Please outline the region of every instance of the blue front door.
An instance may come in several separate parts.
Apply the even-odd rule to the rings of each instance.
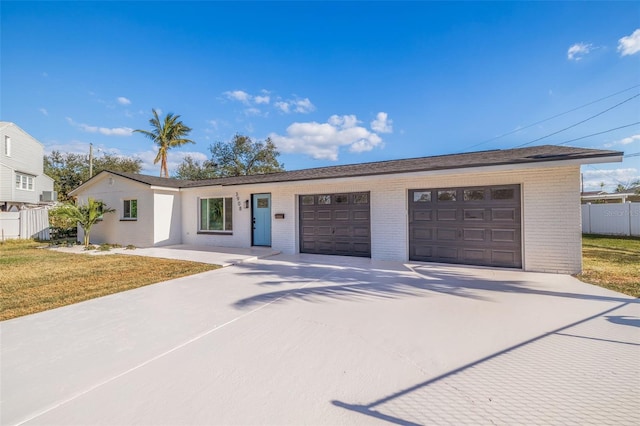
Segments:
[[[271,194],[252,194],[252,212],[253,234],[253,245],[258,246],[271,246]]]

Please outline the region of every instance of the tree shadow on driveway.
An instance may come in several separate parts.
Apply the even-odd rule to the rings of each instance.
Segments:
[[[296,299],[311,302],[320,302],[332,300],[360,300],[380,298],[429,297],[437,293],[491,302],[493,294],[501,293],[525,294],[615,302],[628,302],[635,299],[623,296],[605,295],[600,292],[582,292],[563,291],[561,287],[574,278],[562,275],[528,273],[520,271],[445,265],[405,264],[394,262],[381,262],[359,259],[351,265],[344,261],[333,264],[286,262],[250,263],[239,265],[240,274],[267,278],[257,283],[261,286],[272,287],[287,285],[286,289],[270,291],[238,300],[232,305],[238,308],[246,308],[265,303],[281,303]]]

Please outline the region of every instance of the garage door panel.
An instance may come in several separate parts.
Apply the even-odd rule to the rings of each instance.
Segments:
[[[516,232],[514,229],[491,229],[491,241],[496,242],[506,242],[513,243],[517,241]]]
[[[431,221],[432,219],[432,210],[414,210],[412,216],[414,221]]]
[[[513,251],[496,250],[492,250],[492,261],[495,265],[499,265],[508,266],[513,265],[516,261],[516,253]]]
[[[497,221],[509,221],[514,222],[516,219],[516,213],[515,208],[491,208],[492,216],[492,220]]]
[[[465,221],[484,221],[485,219],[486,210],[484,209],[464,209],[464,214],[463,216]]]
[[[369,227],[359,226],[355,226],[352,228],[353,232],[353,236],[356,237],[369,237],[370,235],[370,229]]]
[[[317,210],[316,213],[317,220],[328,221],[330,221],[332,218],[332,214],[331,210]]]
[[[436,251],[436,255],[439,260],[446,260],[446,261],[458,259],[458,250],[456,247],[438,246]]]
[[[466,248],[462,250],[463,256],[465,263],[478,264],[483,264],[485,261],[486,250],[482,249],[474,249]]]
[[[457,229],[453,228],[437,228],[436,231],[436,240],[439,241],[456,241],[457,237]]]
[[[485,229],[475,229],[465,228],[463,231],[463,237],[464,241],[485,241],[486,235]]]
[[[354,221],[366,221],[368,225],[370,221],[370,214],[368,210],[356,210],[352,212],[352,217]]]
[[[480,265],[518,267],[522,267],[520,185],[501,185],[495,186],[452,188],[433,188],[410,190],[408,195],[409,209],[409,256],[411,260],[434,261]]]
[[[350,214],[349,210],[336,210],[334,213],[334,218],[335,220],[344,221],[348,221],[350,218]]]
[[[455,209],[438,209],[437,212],[437,220],[440,221],[455,221],[457,218],[457,210]]]
[[[370,193],[315,194],[303,195],[299,197],[300,215],[300,251],[304,253],[347,255],[370,257],[371,251],[370,232],[370,208],[369,203]],[[312,204],[315,200],[316,204]]]
[[[311,221],[315,220],[315,212],[313,211],[302,211],[301,214],[302,220],[308,221],[307,220]]]
[[[413,229],[413,231],[412,235],[415,240],[432,240],[433,238],[433,229],[429,228],[415,228],[417,229]]]

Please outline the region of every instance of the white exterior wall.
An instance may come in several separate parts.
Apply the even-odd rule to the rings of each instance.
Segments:
[[[5,122],[0,125],[0,201],[38,204],[42,191],[53,191],[53,182],[50,177],[43,178],[43,168],[44,148],[41,143],[13,123]],[[20,173],[34,177],[34,187],[32,191],[15,188],[15,173]],[[5,155],[5,136],[9,137],[11,141],[10,155]]]
[[[454,174],[450,172],[427,172],[401,176],[393,175],[239,186],[183,189],[182,215],[183,243],[235,247],[249,247],[251,243],[251,211],[244,208],[244,201],[249,200],[252,193],[271,193],[272,197],[272,247],[285,253],[299,253],[297,195],[329,193],[371,191],[371,230],[372,258],[381,260],[408,261],[408,233],[407,194],[409,189],[511,184],[521,184],[522,195],[523,270],[577,274],[581,269],[580,170],[578,165],[555,167],[528,167],[502,171],[475,169],[461,170]],[[234,201],[234,235],[220,235],[198,234],[198,197],[232,197]],[[275,213],[285,213],[285,219],[279,220],[273,219]]]
[[[154,190],[153,201],[154,226],[153,243],[154,246],[159,246],[175,244],[180,244],[182,240],[182,232],[181,209],[180,203],[181,201],[181,193],[177,190],[173,191],[167,190]],[[140,216],[140,204],[138,204],[138,213]]]
[[[117,211],[103,215],[104,219],[93,226],[91,230],[91,243],[97,244],[104,243],[127,245],[131,244],[137,247],[149,247],[154,245],[154,195],[149,186],[119,176],[104,174],[94,183],[78,196],[78,203],[85,204],[88,198],[92,198],[102,201],[108,208],[112,208]],[[123,203],[124,199],[137,199],[138,220],[123,220]],[[82,238],[82,232],[79,228],[79,238]]]

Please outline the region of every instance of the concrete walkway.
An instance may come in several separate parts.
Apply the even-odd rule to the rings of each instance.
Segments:
[[[569,276],[467,267],[389,263],[339,257],[279,255],[125,292],[1,323],[1,424],[81,425],[186,424],[592,424],[640,425],[640,307],[638,300],[577,281]]]
[[[83,246],[79,245],[75,245],[71,247],[62,247],[51,249],[57,251],[80,254],[93,255],[100,255],[119,254],[191,261],[218,265],[223,266],[229,266],[245,262],[249,262],[281,253],[268,247],[233,248],[210,246],[201,246],[181,244],[161,247],[139,248],[132,250],[124,248],[115,248],[108,251],[90,250],[85,250]]]

